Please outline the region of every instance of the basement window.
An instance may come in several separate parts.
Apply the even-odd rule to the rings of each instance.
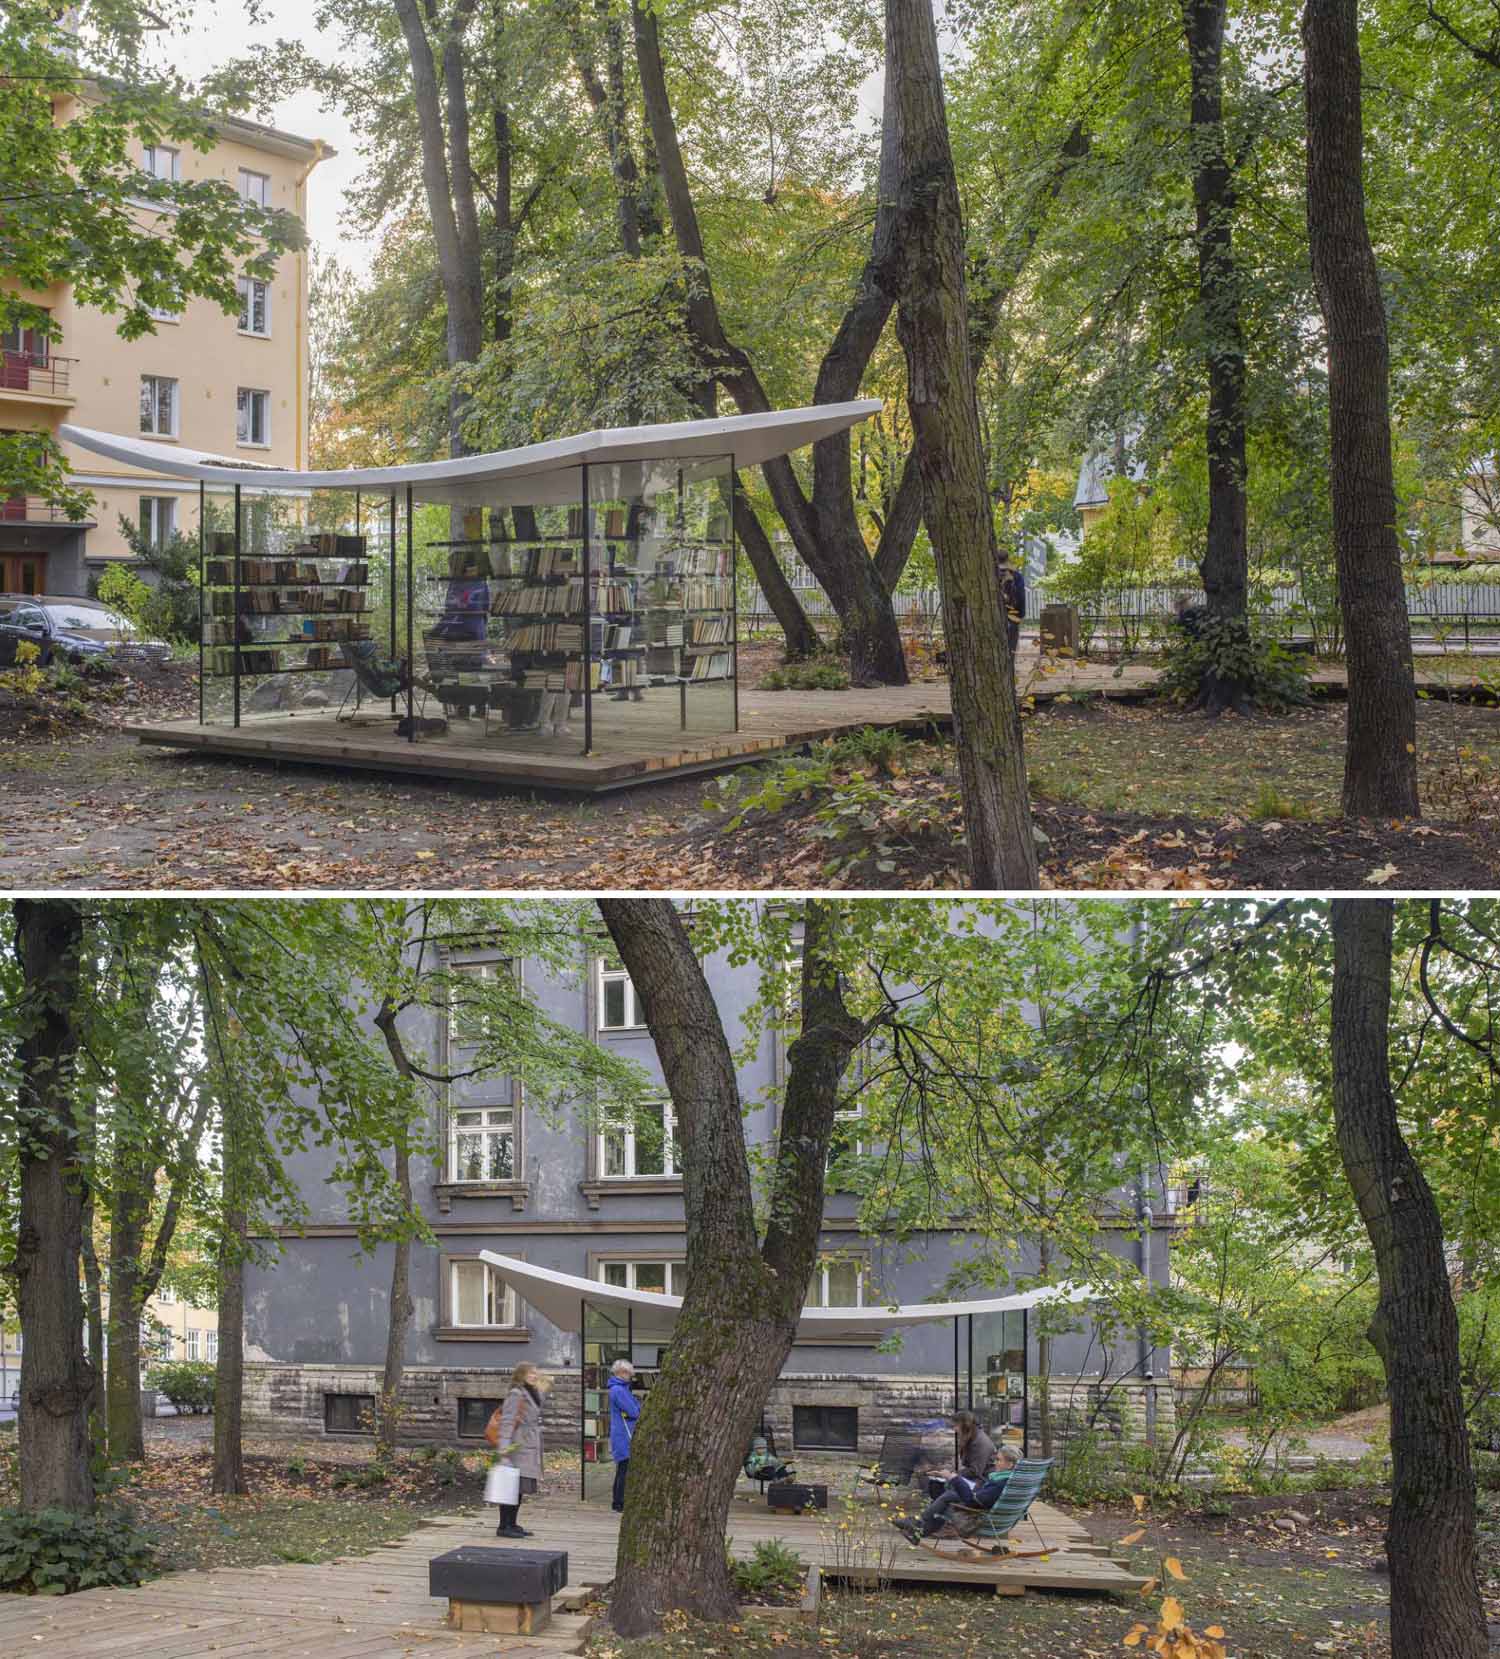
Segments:
[[[858,1408],[850,1406],[813,1406],[793,1405],[793,1446],[795,1450],[809,1450],[857,1451],[858,1447]]]
[[[461,1397],[458,1401],[457,1420],[457,1434],[459,1438],[472,1439],[482,1439],[491,1416],[502,1403],[498,1398]]]
[[[375,1398],[372,1394],[344,1394],[324,1393],[324,1426],[327,1433],[373,1435]]]

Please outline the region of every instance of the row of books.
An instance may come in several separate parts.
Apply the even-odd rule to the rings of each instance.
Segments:
[[[733,655],[728,652],[702,653],[693,657],[687,678],[692,681],[732,677],[733,672]]]
[[[585,609],[583,580],[573,577],[563,585],[498,589],[493,598],[492,613],[498,615],[581,614]],[[595,580],[590,587],[591,609],[604,612],[618,613],[631,611],[634,607],[632,584],[621,581]]]
[[[687,610],[729,610],[733,604],[732,584],[726,580],[697,578],[685,580],[680,588],[680,607]]]
[[[306,559],[245,557],[240,560],[238,585],[322,585],[326,580],[318,564]],[[205,561],[204,580],[208,587],[236,585],[234,559],[216,558]],[[368,565],[362,561],[343,565],[339,572],[326,578],[327,584],[368,585]]]
[[[726,644],[731,641],[732,618],[726,615],[714,617],[695,617],[689,621],[687,643],[694,645]]]
[[[334,532],[305,532],[301,540],[294,544],[291,550],[293,554],[313,558],[363,558],[367,551],[367,538],[361,534],[346,534]],[[208,549],[215,558],[232,558],[237,550],[235,533],[232,529],[211,532]]]
[[[281,615],[311,612],[361,613],[367,610],[366,594],[362,589],[310,590],[292,588],[257,587],[236,592],[226,589],[210,589],[207,595],[208,610],[211,615],[251,614],[256,615]]]
[[[294,632],[304,640],[348,640],[369,639],[371,631],[369,625],[351,620],[330,620],[303,618]],[[247,620],[242,617],[237,623],[233,620],[210,620],[204,626],[204,643],[208,645],[261,644],[266,642],[253,632]]]

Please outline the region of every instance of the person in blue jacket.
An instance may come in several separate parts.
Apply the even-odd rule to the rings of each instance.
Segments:
[[[640,1400],[630,1386],[635,1370],[629,1361],[621,1359],[614,1363],[609,1383],[610,1446],[615,1465],[612,1506],[616,1512],[623,1511],[625,1488],[634,1432],[641,1408]]]

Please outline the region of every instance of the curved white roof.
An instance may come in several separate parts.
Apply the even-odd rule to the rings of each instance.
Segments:
[[[693,476],[732,455],[736,467],[758,464],[844,430],[880,411],[880,400],[857,401],[756,414],[595,431],[513,449],[403,466],[301,471],[244,461],[156,441],[64,424],[59,437],[92,452],[157,474],[221,486],[295,490],[331,488],[389,494],[411,487],[415,501],[464,506],[566,503],[579,498],[578,466],[617,468],[620,476],[605,491],[611,500],[665,487],[678,466]]]
[[[670,1341],[683,1300],[667,1294],[630,1290],[542,1267],[484,1249],[479,1255],[535,1310],[564,1332],[578,1332],[583,1301],[620,1317],[633,1311],[637,1340]],[[1097,1292],[1087,1287],[1065,1285],[999,1298],[953,1302],[852,1308],[804,1309],[796,1333],[801,1340],[873,1335],[887,1330],[968,1315],[986,1315],[1027,1309],[1044,1304],[1077,1304],[1097,1299]]]

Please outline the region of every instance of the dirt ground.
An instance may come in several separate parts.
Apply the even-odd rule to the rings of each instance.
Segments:
[[[896,776],[870,775],[869,802],[838,820],[847,833],[833,845],[828,790],[793,797],[728,833],[712,779],[654,784],[592,800],[455,783],[236,761],[141,747],[123,731],[130,720],[179,716],[195,705],[191,669],[179,666],[57,709],[0,708],[0,881],[9,887],[110,888],[650,888],[962,887],[965,877],[952,743],[916,744]],[[1344,709],[1329,703],[1280,719],[1207,721],[1164,708],[1093,703],[1052,707],[1027,719],[1027,747],[1045,885],[1093,888],[1471,888],[1496,886],[1500,868],[1500,710],[1437,702],[1419,705],[1426,818],[1421,824],[1349,823],[1336,817]],[[757,678],[776,661],[773,646],[747,649],[747,674]],[[767,773],[752,767],[733,774],[742,799]]]

